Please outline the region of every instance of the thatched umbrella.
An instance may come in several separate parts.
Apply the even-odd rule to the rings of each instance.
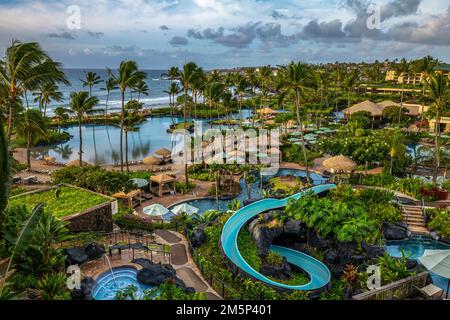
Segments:
[[[170,158],[172,156],[172,152],[169,150],[165,148],[163,148],[155,152],[155,154],[164,158]]]
[[[274,110],[270,108],[266,107],[267,108],[264,108],[257,110],[257,113],[264,115],[272,115],[277,114],[277,111]]]
[[[148,157],[143,160],[143,163],[146,165],[156,165],[161,163],[162,161],[162,159],[152,156],[150,157]]]
[[[74,160],[69,162],[65,165],[68,167],[79,167],[80,165],[80,161],[78,160]],[[89,166],[89,163],[88,163],[84,161],[82,161],[82,166]]]
[[[330,172],[335,173],[351,173],[357,168],[357,164],[352,160],[345,156],[341,155],[339,156],[333,157],[328,159],[323,162],[323,166],[327,168]]]

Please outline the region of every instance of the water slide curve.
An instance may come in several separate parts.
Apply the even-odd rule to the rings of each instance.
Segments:
[[[320,289],[326,286],[329,282],[331,278],[330,270],[320,261],[310,256],[295,250],[279,246],[271,246],[270,250],[286,258],[289,263],[300,268],[309,274],[310,282],[304,285],[288,285],[271,280],[254,269],[247,263],[240,253],[237,242],[239,232],[246,223],[261,213],[271,210],[285,208],[291,199],[298,200],[306,193],[311,191],[317,194],[336,188],[335,184],[317,185],[316,186],[287,198],[281,200],[273,199],[265,199],[251,204],[237,211],[227,222],[223,228],[221,236],[221,245],[224,253],[233,264],[250,276],[273,287],[282,289],[304,291],[308,291]]]

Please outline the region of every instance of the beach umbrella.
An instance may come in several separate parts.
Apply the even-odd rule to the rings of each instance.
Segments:
[[[199,209],[186,203],[184,203],[173,208],[172,211],[175,215],[182,215],[180,214],[185,213],[188,215],[194,215],[198,213],[199,211]]]
[[[448,283],[446,293],[449,294],[450,286],[450,250],[425,250],[424,255],[418,259],[424,267],[432,273],[442,277],[448,279]]]
[[[162,161],[162,159],[152,156],[150,157],[148,157],[143,160],[143,163],[146,165],[156,165],[161,163]]]
[[[340,156],[333,157],[328,159],[323,162],[323,166],[327,168],[330,172],[335,173],[349,172],[353,172],[357,167],[357,165],[354,161],[349,158],[342,155]]]
[[[302,134],[302,132],[294,132],[289,135],[293,136],[301,136]]]
[[[169,150],[165,148],[164,148],[157,150],[155,153],[155,154],[164,158],[170,158],[172,156],[172,152]]]
[[[165,216],[171,212],[166,208],[163,206],[159,204],[153,204],[153,205],[146,207],[143,209],[143,213],[149,216],[157,218],[161,218],[164,219],[164,215]]]
[[[144,188],[148,186],[149,184],[150,183],[146,180],[144,179],[134,178],[136,179],[131,179],[131,183],[132,181],[134,185],[135,184],[138,188]]]

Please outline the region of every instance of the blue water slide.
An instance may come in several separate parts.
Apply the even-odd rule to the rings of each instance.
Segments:
[[[224,253],[232,263],[248,275],[273,287],[283,289],[305,291],[309,291],[323,288],[328,284],[331,278],[330,270],[320,261],[310,256],[295,250],[278,246],[270,246],[272,251],[286,258],[289,263],[300,268],[309,274],[310,282],[304,285],[289,285],[280,283],[270,279],[260,273],[249,265],[242,256],[239,250],[237,242],[239,232],[246,223],[261,213],[272,210],[286,207],[290,200],[298,200],[309,191],[318,194],[331,190],[337,187],[333,184],[325,184],[316,186],[287,198],[281,200],[273,199],[265,199],[249,205],[237,211],[226,223],[223,228],[221,236],[221,245]]]

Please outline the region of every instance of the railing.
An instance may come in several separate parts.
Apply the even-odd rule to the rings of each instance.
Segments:
[[[421,288],[425,286],[427,281],[428,276],[428,272],[424,272],[419,274],[418,274],[387,285],[380,288],[353,296],[353,300],[401,300],[406,298],[412,295],[417,288]]]

